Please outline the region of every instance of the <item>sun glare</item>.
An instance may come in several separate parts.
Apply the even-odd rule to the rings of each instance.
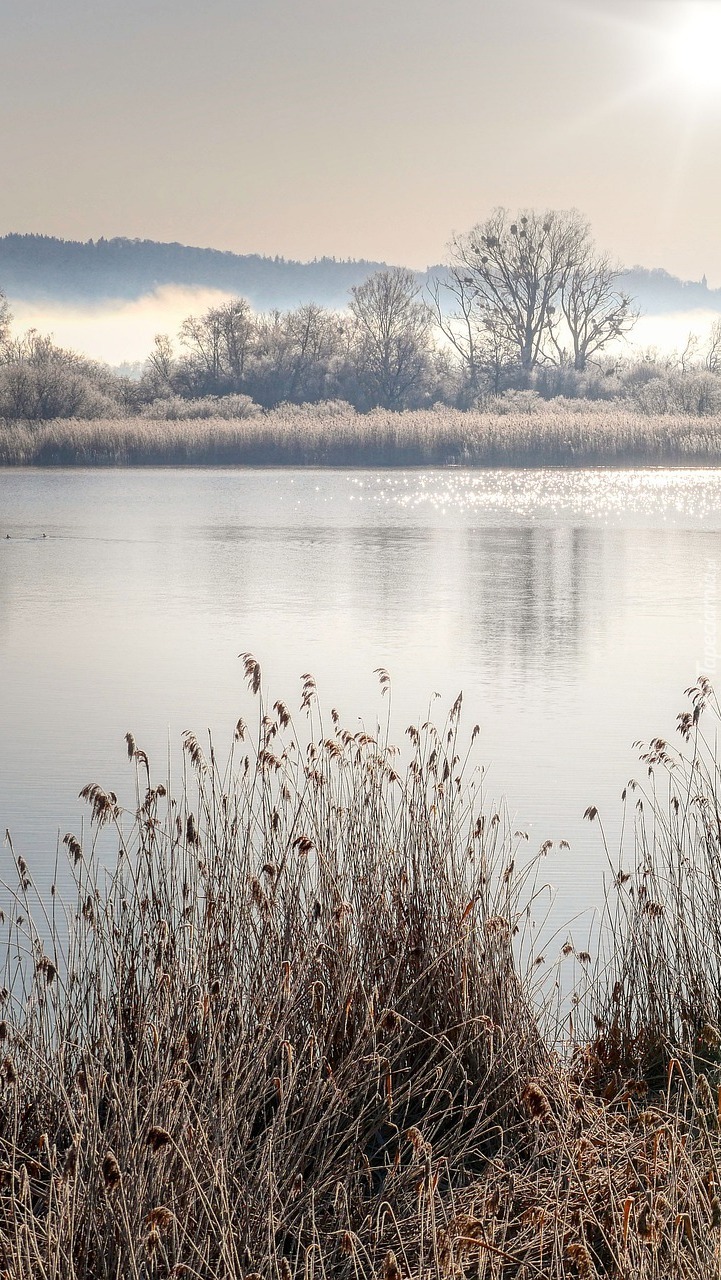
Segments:
[[[705,95],[717,93],[721,96],[721,4],[713,0],[703,0],[703,2],[689,4],[685,10],[682,18],[669,37],[669,67],[671,75],[688,91]]]

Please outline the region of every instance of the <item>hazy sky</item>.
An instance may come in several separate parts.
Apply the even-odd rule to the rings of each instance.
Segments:
[[[721,0],[565,0],[235,0],[45,0],[0,0],[0,176],[0,231],[36,231],[76,238],[128,235],[303,258],[326,254],[400,261],[421,268],[442,258],[450,232],[465,230],[497,204],[580,208],[591,219],[599,242],[627,264],[662,265],[676,274],[721,283]]]

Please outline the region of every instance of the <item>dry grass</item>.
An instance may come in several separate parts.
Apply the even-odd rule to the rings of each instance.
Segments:
[[[613,943],[603,988],[603,1007],[594,1010],[603,1025],[603,1065],[607,1081],[615,1079],[620,1068],[659,1082],[672,1058],[693,1063],[695,1074],[710,1074],[714,1086],[721,1081],[721,815],[721,770],[715,737],[719,720],[719,708],[711,685],[703,676],[690,691],[691,709],[679,716],[679,730],[688,747],[681,751],[659,737],[644,747],[641,759],[646,768],[645,784],[631,780],[623,796],[630,813],[626,820],[634,831],[633,862],[616,870],[610,933]]]
[[[305,676],[299,729],[282,703],[265,704],[256,662],[244,655],[258,723],[253,733],[239,722],[232,759],[221,770],[212,747],[184,735],[184,778],[175,793],[154,781],[145,753],[127,736],[138,796],[131,811],[100,785],[84,788],[92,817],[89,840],[64,837],[77,895],[65,922],[56,900],[38,902],[29,869],[19,856],[13,909],[4,925],[7,945],[0,1081],[0,1272],[14,1280],[141,1278],[410,1280],[611,1277],[635,1280],[721,1276],[721,1208],[716,1198],[721,1154],[715,1068],[699,1074],[694,1056],[675,1043],[658,1082],[630,1076],[637,1062],[619,1052],[611,1085],[600,1031],[562,1044],[548,1005],[539,1000],[528,919],[542,875],[542,855],[523,867],[502,815],[483,813],[474,742],[460,734],[460,698],[442,727],[411,727],[406,765],[383,734],[352,733],[319,712],[313,680]],[[572,1000],[575,1025],[603,1005],[603,981]],[[615,917],[620,963],[635,934],[622,913]],[[103,872],[99,847],[110,840],[118,851],[113,870]],[[586,959],[569,954],[559,962],[583,974]]]
[[[345,404],[285,407],[244,419],[162,420],[143,418],[55,421],[33,426],[9,425],[0,428],[0,465],[172,465],[415,466],[459,464],[473,466],[596,465],[719,465],[721,461],[721,421],[718,417],[658,416],[635,414],[609,402],[550,401],[527,412],[463,412],[447,408],[399,413],[377,410],[362,416]]]

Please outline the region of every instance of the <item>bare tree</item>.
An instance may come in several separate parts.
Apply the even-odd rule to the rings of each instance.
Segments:
[[[314,303],[308,303],[285,313],[275,312],[257,319],[257,334],[249,375],[249,388],[260,403],[270,405],[283,401],[302,402],[322,399],[329,393],[334,363],[340,355],[341,345],[340,319],[336,314]]]
[[[404,267],[377,272],[361,285],[352,288],[350,308],[355,324],[354,356],[359,376],[364,383],[371,401],[390,409],[404,408],[411,393],[419,390],[428,366],[430,318],[429,308],[420,300],[420,289],[414,274]]]
[[[686,375],[696,367],[700,341],[699,336],[690,330],[687,337],[686,342],[682,350],[678,353],[677,358],[678,367],[682,375]]]
[[[144,380],[148,387],[150,394],[157,396],[167,395],[172,391],[175,368],[175,359],[172,341],[168,335],[156,334],[154,340],[153,348],[145,363]]]
[[[24,336],[5,343],[0,368],[0,417],[30,421],[48,420],[59,417],[82,417],[115,416],[122,408],[123,379],[114,376],[107,367],[56,346],[51,338],[31,329]]]
[[[557,322],[556,303],[574,271],[588,258],[589,224],[576,212],[526,210],[513,219],[506,209],[498,208],[485,222],[477,225],[466,235],[455,237],[451,244],[452,264],[456,281],[462,283],[466,297],[483,324],[492,323],[496,334],[513,348],[522,370],[531,372],[547,350],[551,330]]]
[[[1,288],[0,291],[0,355],[10,340],[10,327],[12,318],[6,296]]]
[[[581,258],[568,274],[560,289],[560,308],[571,339],[574,369],[584,371],[589,361],[611,342],[626,335],[637,321],[638,313],[634,310],[631,296],[615,288],[619,273],[606,255],[595,256],[589,242]],[[554,344],[559,347],[557,330],[552,329]]]
[[[194,375],[197,389],[203,393],[216,394],[220,392],[241,390],[245,369],[245,364],[254,334],[254,319],[249,303],[242,297],[210,309],[200,317],[190,316],[182,324],[179,335],[181,344],[187,351],[190,367],[189,372]]]
[[[290,357],[291,376],[288,396],[290,400],[321,398],[325,390],[325,384],[334,359],[339,354],[340,330],[339,318],[332,312],[314,303],[307,303],[288,313],[286,320],[286,327]]]
[[[713,324],[710,331],[709,338],[704,361],[706,369],[710,372],[715,373],[721,373],[721,319],[717,319]]]
[[[494,313],[480,310],[477,305],[474,287],[462,269],[451,268],[443,280],[435,278],[428,287],[435,323],[454,353],[462,371],[465,383],[464,403],[476,403],[484,393],[499,394],[502,389],[504,378],[516,364],[516,353],[508,338],[503,325],[498,324]]]

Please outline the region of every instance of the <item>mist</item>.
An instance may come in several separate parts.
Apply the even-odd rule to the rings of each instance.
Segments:
[[[174,338],[187,315],[198,313],[227,300],[230,295],[224,291],[202,288],[164,286],[133,300],[120,299],[85,305],[33,300],[12,300],[13,328],[16,334],[32,329],[51,336],[58,345],[112,365],[142,361],[149,355],[156,333],[166,333]]]
[[[200,287],[188,287],[167,285],[133,300],[118,299],[83,305],[37,300],[13,300],[12,307],[16,335],[32,328],[51,336],[58,345],[114,366],[144,362],[150,351],[156,334],[165,333],[175,338],[184,319],[228,300],[233,295],[226,291]],[[710,309],[691,309],[660,315],[642,315],[627,339],[616,347],[619,352],[631,355],[652,349],[662,356],[684,349],[690,334],[697,335],[703,347],[720,312]]]
[[[720,319],[720,312],[709,309],[695,309],[660,315],[644,315],[639,318],[627,342],[623,344],[626,349],[637,352],[653,349],[663,355],[684,349],[691,334],[698,337],[703,347],[709,337],[712,325]]]

